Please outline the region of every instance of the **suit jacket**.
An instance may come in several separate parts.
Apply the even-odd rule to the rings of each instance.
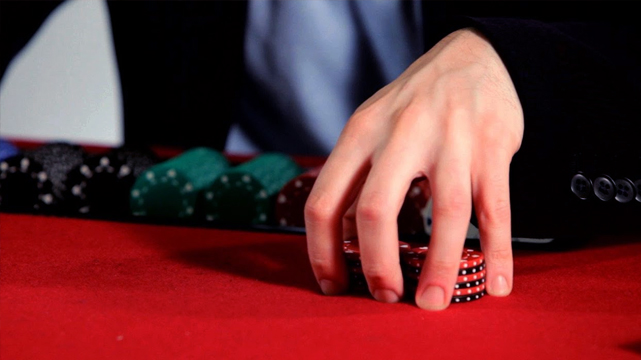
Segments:
[[[635,103],[641,96],[640,61],[638,51],[641,40],[632,2],[569,2],[562,6],[554,2],[423,2],[425,50],[451,31],[472,25],[488,37],[506,65],[519,96],[525,116],[525,133],[522,146],[511,164],[511,194],[513,235],[525,237],[557,237],[640,231],[641,206],[641,150],[638,137],[640,125]],[[243,81],[243,43],[247,4],[241,1],[201,2],[128,2],[108,1],[123,96],[126,143],[189,146],[203,145],[222,149],[235,112],[240,88]],[[1,76],[11,59],[24,45],[56,4],[52,2],[1,2],[0,7]]]

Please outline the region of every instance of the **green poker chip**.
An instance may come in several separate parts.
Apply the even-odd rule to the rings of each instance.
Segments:
[[[264,224],[272,223],[276,197],[281,188],[290,180],[302,173],[302,169],[290,156],[280,153],[265,153],[226,171],[201,193],[202,212],[207,221],[231,225]]]
[[[132,215],[159,218],[188,218],[193,216],[196,211],[199,192],[208,186],[230,166],[228,161],[222,153],[205,147],[198,147],[185,152],[178,156],[153,166],[149,168],[138,176],[130,192],[130,208]]]

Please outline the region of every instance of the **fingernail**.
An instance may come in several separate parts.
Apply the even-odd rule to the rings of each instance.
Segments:
[[[323,293],[326,295],[335,295],[339,293],[340,291],[339,289],[334,282],[333,282],[329,280],[323,279],[319,281],[319,284]]]
[[[506,280],[504,276],[500,275],[494,279],[494,280],[492,284],[491,291],[492,295],[499,296],[507,295],[509,292],[508,285]]]
[[[387,303],[394,303],[399,301],[399,297],[394,291],[386,289],[378,289],[374,291],[373,295],[376,300]]]
[[[448,306],[445,302],[445,293],[443,289],[438,286],[432,285],[428,286],[417,300],[417,305],[421,308],[429,310],[440,310],[445,308]]]

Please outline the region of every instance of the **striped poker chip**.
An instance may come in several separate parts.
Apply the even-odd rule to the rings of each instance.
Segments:
[[[274,211],[277,194],[285,184],[300,174],[302,170],[290,156],[280,153],[265,153],[226,171],[222,174],[202,192],[201,197],[202,211],[206,221],[213,222],[226,226],[239,226],[269,224],[274,223]]]
[[[129,193],[129,206],[132,215],[151,218],[164,219],[181,219],[190,218],[195,215],[199,193],[207,187],[229,167],[229,162],[223,154],[215,150],[203,147],[191,149],[173,158],[154,165],[143,171],[136,179]]]
[[[459,275],[457,278],[457,284],[471,283],[480,281],[484,282],[485,281],[486,271],[485,269],[482,270],[471,274],[463,275]]]
[[[485,283],[485,278],[483,278],[481,279],[469,282],[459,283],[455,284],[455,285],[454,289],[457,290],[461,289],[472,288],[480,285]]]
[[[478,300],[480,299],[486,295],[486,291],[484,290],[480,292],[475,294],[470,295],[454,296],[452,297],[451,302],[452,303],[464,303],[473,301]]]
[[[478,284],[480,285],[464,288],[455,288],[453,294],[453,296],[467,296],[477,294],[483,291],[485,291],[485,284]]]
[[[292,179],[284,185],[277,195],[274,214],[278,226],[289,227],[305,228],[304,213],[304,207],[313,186],[323,166],[319,166],[308,170]]]

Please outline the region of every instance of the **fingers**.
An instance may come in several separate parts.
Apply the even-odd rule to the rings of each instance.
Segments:
[[[433,203],[433,228],[429,248],[421,274],[416,294],[416,302],[419,307],[429,310],[441,310],[446,308],[450,303],[459,267],[463,247],[471,213],[470,159],[463,153],[451,153],[443,156],[431,173],[430,181]]]
[[[487,263],[487,290],[489,294],[496,296],[506,296],[511,292],[513,281],[513,264],[511,234],[511,221],[509,187],[509,169],[510,157],[502,152],[498,152],[487,159],[488,165],[473,178],[475,212],[479,223],[481,246]]]
[[[362,268],[371,294],[378,300],[384,302],[397,302],[403,295],[403,278],[399,263],[399,252],[397,218],[409,186],[416,175],[417,161],[413,159],[398,160],[398,147],[403,146],[404,142],[392,140],[381,154],[373,165],[361,192],[356,210],[356,225],[358,234]]]
[[[343,238],[342,221],[343,215],[354,201],[358,190],[361,186],[368,169],[369,149],[363,144],[356,141],[344,141],[338,144],[327,160],[315,183],[306,203],[305,214],[308,254],[313,271],[323,293],[329,295],[339,294],[347,289],[348,283],[344,260],[342,252],[342,242]]]

